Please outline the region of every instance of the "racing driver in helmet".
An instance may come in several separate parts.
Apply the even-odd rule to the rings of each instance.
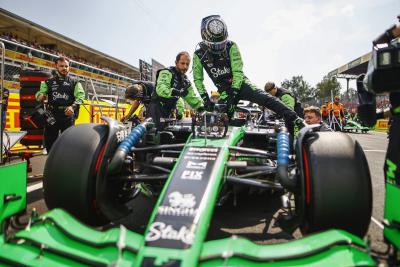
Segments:
[[[209,110],[213,109],[213,105],[206,90],[203,82],[204,78],[203,69],[204,69],[217,88],[220,95],[220,102],[226,103],[228,116],[232,116],[239,100],[245,100],[253,102],[272,110],[283,117],[287,121],[293,121],[300,126],[304,123],[294,111],[284,105],[280,100],[257,88],[250,82],[243,72],[243,64],[237,44],[227,39],[228,35],[227,27],[225,23],[219,15],[211,15],[202,19],[201,26],[201,32],[202,42],[199,43],[199,48],[194,52],[193,61],[193,74],[195,86],[204,102],[205,109]]]

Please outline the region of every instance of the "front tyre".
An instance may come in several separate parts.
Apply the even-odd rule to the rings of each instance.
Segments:
[[[96,199],[95,190],[97,169],[102,156],[108,132],[108,126],[97,124],[81,124],[67,129],[57,140],[54,144],[49,154],[45,165],[43,182],[44,194],[44,198],[48,209],[61,208],[67,211],[86,223],[92,225],[101,225],[106,222],[96,205]]]
[[[301,198],[303,210],[299,211],[302,215],[301,229],[303,233],[308,233],[326,230],[332,228],[343,229],[361,237],[365,235],[368,229],[372,211],[372,191],[370,174],[368,164],[361,146],[348,135],[338,132],[318,132],[313,134],[302,143],[301,147],[303,154],[303,173],[304,181],[302,181]]]

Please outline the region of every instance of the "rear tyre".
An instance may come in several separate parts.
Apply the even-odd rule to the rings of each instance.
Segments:
[[[368,164],[361,146],[348,135],[338,132],[318,132],[303,142],[302,148],[303,152],[304,173],[305,181],[303,181],[303,203],[304,211],[301,211],[303,219],[301,229],[303,233],[308,233],[331,229],[331,228],[342,229],[361,237],[365,235],[369,226],[372,210],[372,191],[370,174]]]
[[[49,209],[58,208],[64,209],[86,223],[92,225],[103,225],[106,221],[96,205],[96,197],[95,193],[96,177],[97,172],[96,168],[104,150],[108,129],[108,125],[90,124],[84,124],[68,128],[57,140],[53,145],[45,165],[43,182],[45,202]]]

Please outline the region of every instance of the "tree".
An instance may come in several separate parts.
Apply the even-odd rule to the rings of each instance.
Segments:
[[[317,84],[316,87],[317,95],[321,102],[324,100],[331,100],[331,92],[332,90],[333,96],[337,95],[340,95],[341,86],[336,77],[329,78],[325,76],[322,81]]]
[[[303,79],[303,76],[299,75],[301,76],[294,76],[289,80],[284,80],[281,84],[282,87],[289,90],[301,103],[309,102],[315,98],[315,88],[314,88],[307,82]]]

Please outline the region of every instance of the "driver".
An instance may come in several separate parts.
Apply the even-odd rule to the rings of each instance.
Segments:
[[[302,120],[298,118],[297,113],[285,106],[282,102],[254,86],[243,73],[243,64],[237,44],[227,39],[228,35],[226,24],[219,15],[212,15],[207,17],[203,18],[201,25],[201,36],[203,41],[199,43],[199,48],[194,52],[193,61],[193,72],[194,82],[207,110],[212,110],[214,105],[210,100],[203,83],[204,79],[203,68],[216,86],[220,95],[220,102],[226,103],[228,116],[232,116],[239,100],[247,100],[268,108],[272,110],[281,116],[287,121],[295,121],[300,124]]]
[[[162,129],[161,118],[169,118],[176,107],[178,99],[181,97],[194,109],[203,109],[203,102],[195,93],[188,78],[185,73],[187,72],[190,62],[190,55],[185,51],[179,53],[176,57],[175,66],[159,70],[156,76],[156,82],[155,89],[153,92],[149,109],[149,117],[152,117],[155,124],[158,129]]]

